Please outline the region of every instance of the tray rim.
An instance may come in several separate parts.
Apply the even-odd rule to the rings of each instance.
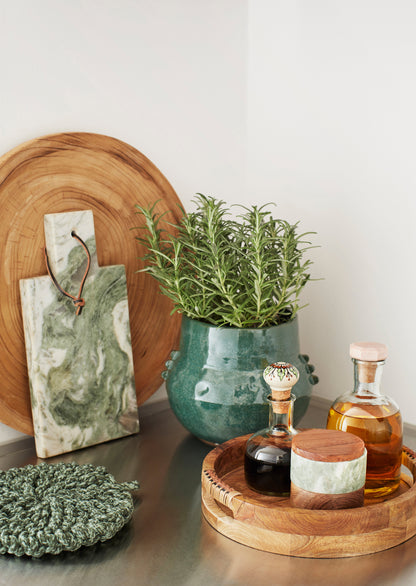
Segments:
[[[408,531],[407,527],[390,538],[385,538],[385,534],[390,533],[392,528],[382,522],[376,523],[371,531],[357,533],[355,525],[364,517],[370,518],[390,518],[390,514],[394,515],[394,508],[400,507],[407,511],[416,509],[416,452],[403,445],[403,464],[409,469],[414,482],[410,487],[404,473],[401,478],[409,488],[397,496],[391,495],[381,502],[368,502],[361,507],[351,509],[329,510],[312,510],[295,508],[288,504],[282,504],[282,501],[288,502],[287,498],[276,497],[276,505],[271,507],[270,504],[244,495],[238,490],[227,484],[216,474],[215,467],[218,457],[223,456],[229,448],[237,449],[236,442],[244,447],[245,441],[253,434],[248,434],[228,441],[211,450],[204,459],[201,476],[201,502],[203,514],[209,524],[222,534],[240,543],[261,550],[300,557],[350,557],[382,551],[406,541],[416,534],[416,522]],[[308,546],[297,551],[297,547],[289,541],[307,537],[289,526],[287,530],[281,531],[279,527],[267,530],[259,524],[258,515],[250,515],[249,511],[260,514],[271,509],[289,517],[295,515],[312,523],[317,520],[317,533],[311,537],[315,540],[314,551],[308,552]],[[350,525],[349,530],[331,535],[319,532],[319,526],[325,520],[335,526],[347,518]],[[360,545],[359,550],[352,551],[348,542],[352,539],[364,537],[369,537],[368,547]],[[271,542],[270,547],[259,546],[257,536],[252,533],[256,531],[267,535]],[[346,550],[328,552],[328,544],[331,540],[335,542],[343,540]],[[382,538],[379,546],[374,545],[373,541],[377,536]],[[284,536],[288,543],[283,545],[277,536]],[[248,527],[252,532],[247,533]]]

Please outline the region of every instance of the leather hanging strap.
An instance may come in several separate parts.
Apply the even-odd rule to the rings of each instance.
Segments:
[[[46,247],[44,248],[44,252],[47,270],[50,277],[52,281],[60,293],[67,297],[71,299],[76,309],[76,316],[80,315],[83,308],[85,304],[85,300],[82,296],[82,292],[90,267],[91,261],[91,257],[88,248],[81,238],[72,230],[71,236],[77,240],[81,244],[85,251],[87,255],[87,266],[83,276],[77,296],[73,296],[62,288],[57,281],[52,271],[50,266]]]

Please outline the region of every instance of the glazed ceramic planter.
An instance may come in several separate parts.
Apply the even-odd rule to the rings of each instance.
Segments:
[[[229,327],[218,327],[183,316],[179,351],[173,351],[170,360],[166,363],[167,369],[162,375],[165,379],[170,405],[176,416],[186,429],[203,441],[210,443],[221,443],[235,437],[256,431],[268,425],[268,405],[266,400],[270,390],[263,378],[263,370],[270,363],[278,361],[290,362],[297,367],[301,376],[293,391],[295,396],[294,421],[295,426],[307,410],[313,384],[319,381],[313,373],[314,367],[308,363],[308,356],[299,354],[298,322],[296,318],[282,325],[256,329],[244,329]]]

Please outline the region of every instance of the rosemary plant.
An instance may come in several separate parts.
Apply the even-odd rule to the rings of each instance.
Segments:
[[[161,291],[173,301],[174,309],[191,318],[204,321],[219,326],[232,326],[242,328],[257,328],[280,324],[292,319],[299,309],[299,295],[310,278],[309,269],[311,261],[304,258],[305,251],[311,247],[310,242],[303,240],[309,233],[297,234],[297,223],[292,225],[282,219],[275,219],[267,209],[270,204],[248,208],[241,206],[241,214],[234,220],[224,202],[198,193],[195,200],[197,210],[187,215],[182,208],[183,215],[178,225],[167,223],[170,227],[170,232],[163,229],[164,215],[155,212],[156,203],[148,209],[137,205],[138,213],[144,217],[145,236],[136,238],[148,251],[142,258],[146,266],[141,270],[149,273],[159,282]]]

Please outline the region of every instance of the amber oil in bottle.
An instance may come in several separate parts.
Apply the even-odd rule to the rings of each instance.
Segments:
[[[390,398],[380,393],[380,385],[382,372],[387,354],[387,349],[383,344],[369,343],[351,344],[350,352],[354,366],[354,391],[344,395],[335,400],[329,411],[327,423],[327,429],[336,429],[352,433],[364,441],[367,451],[367,467],[365,489],[365,496],[370,498],[386,496],[396,490],[400,483],[402,446],[402,418],[397,404]]]

